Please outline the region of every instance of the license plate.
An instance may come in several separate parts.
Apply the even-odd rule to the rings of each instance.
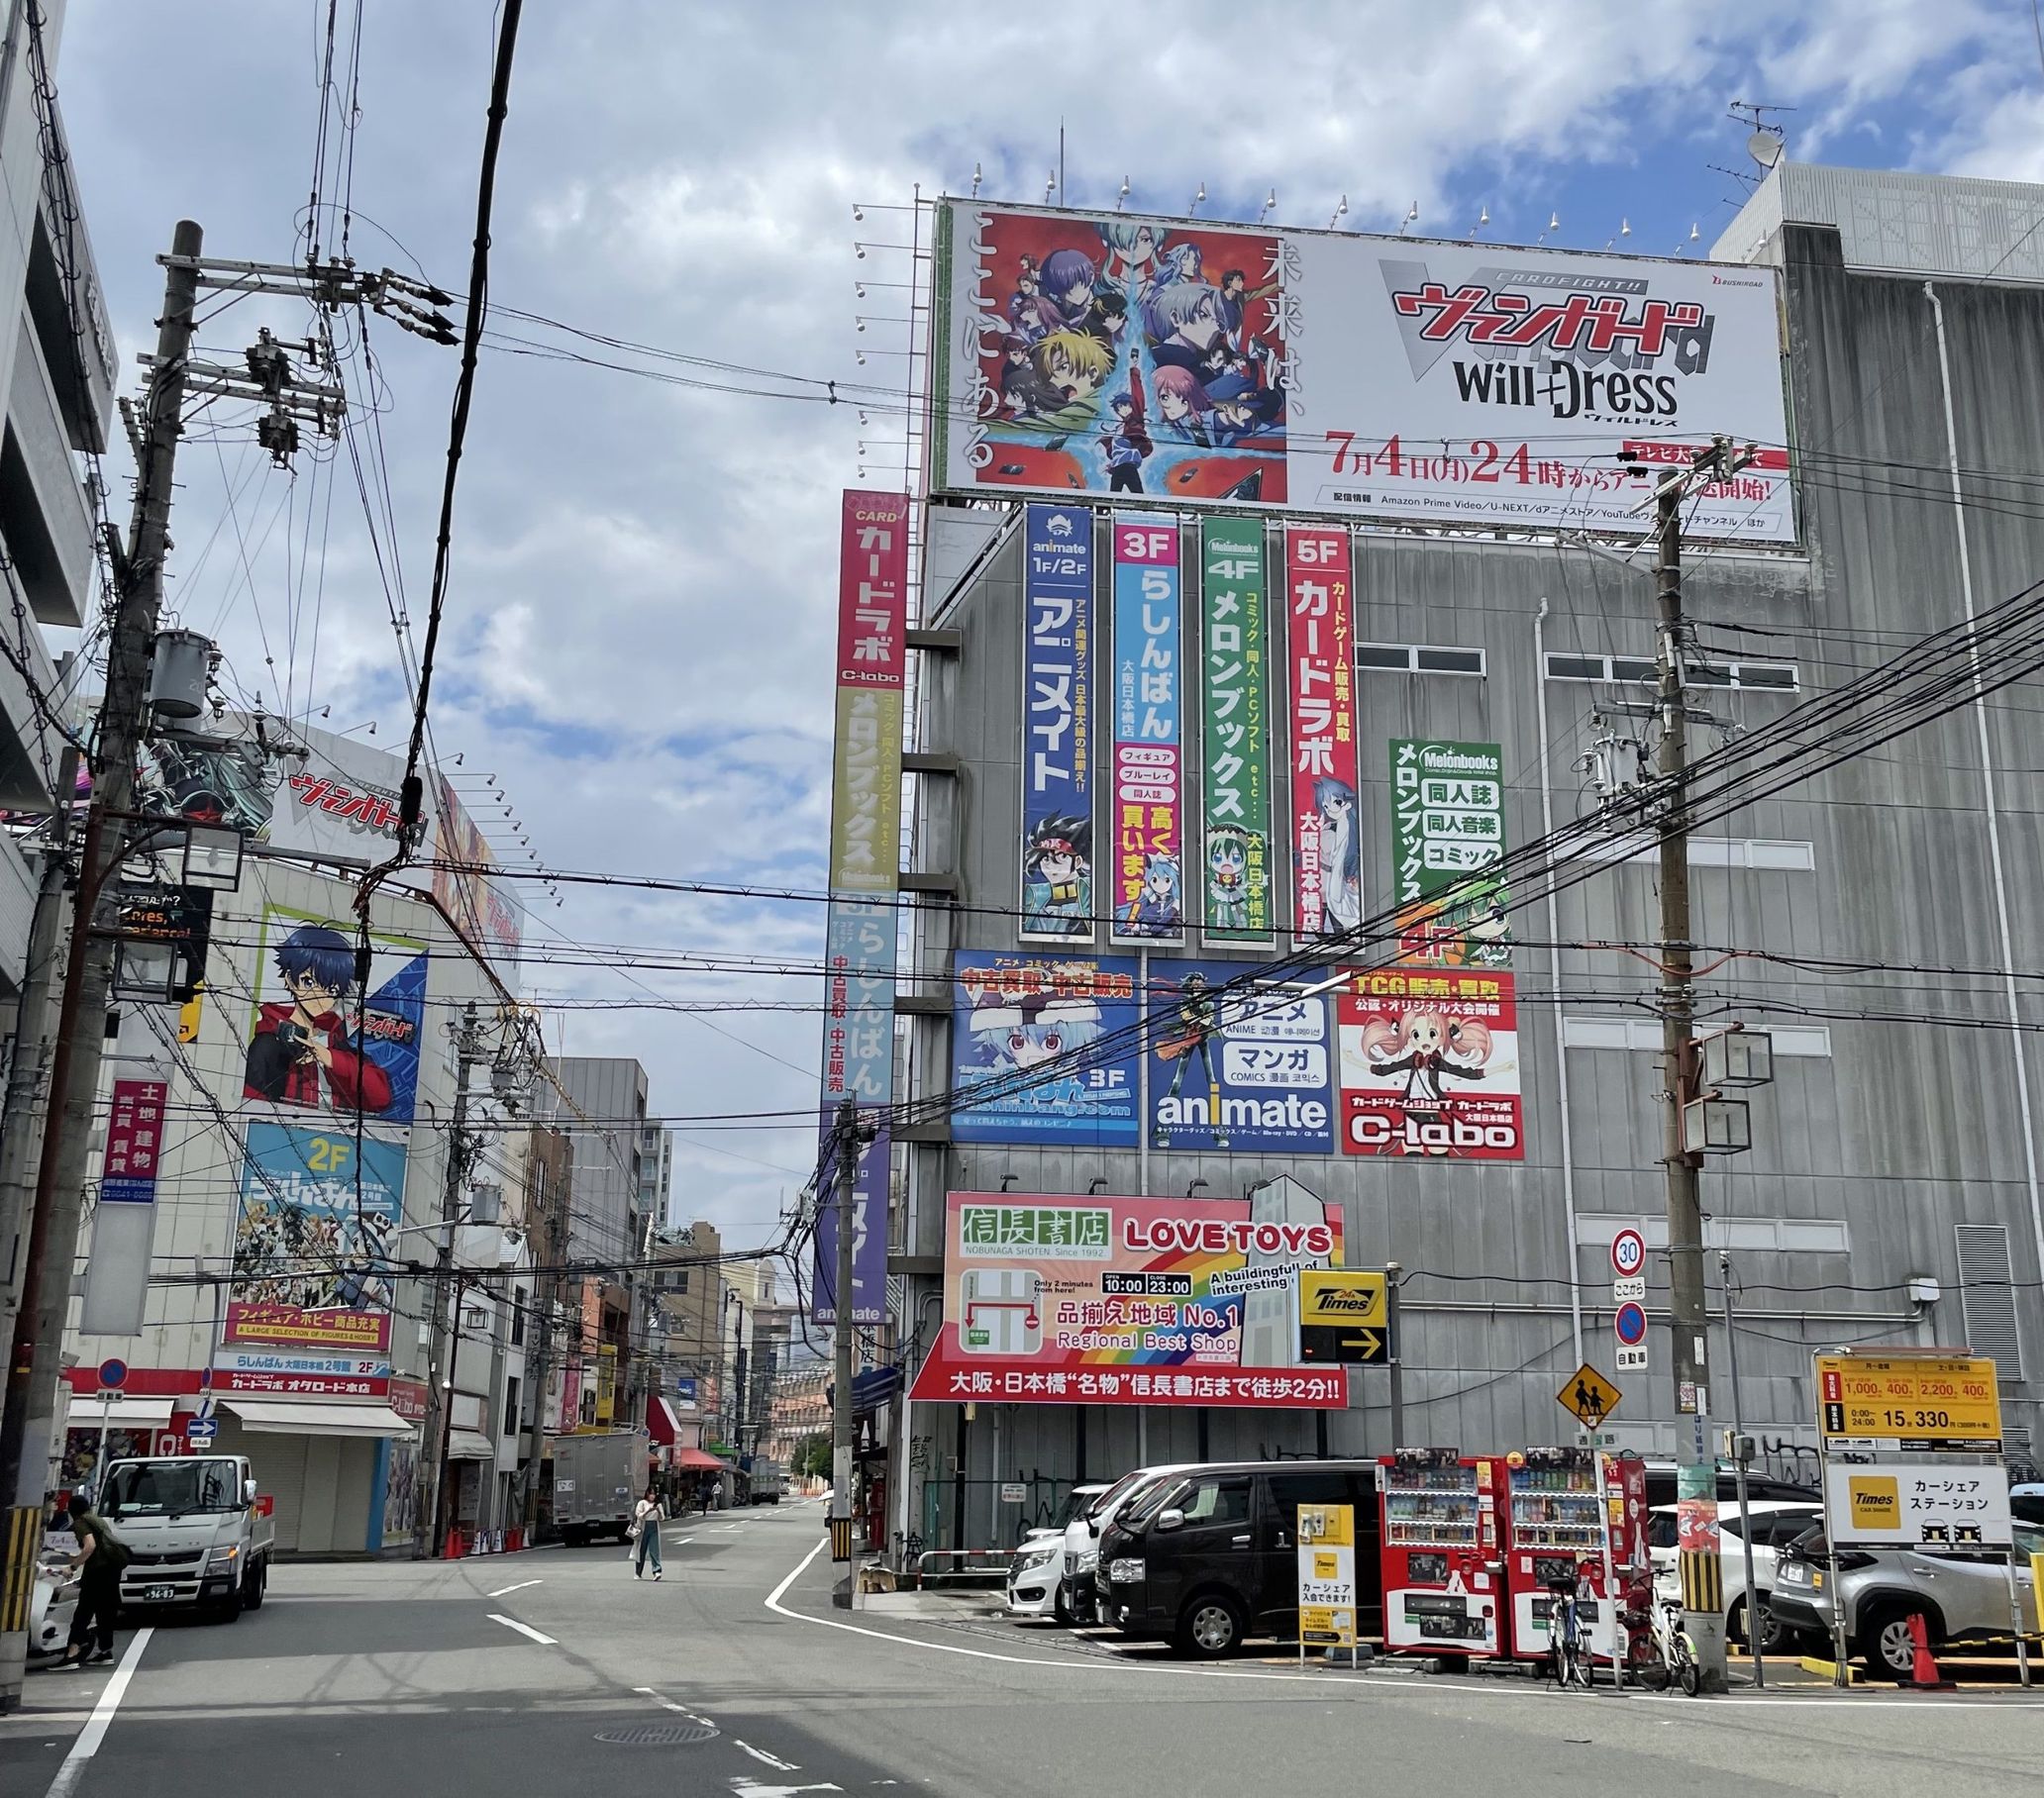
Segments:
[[[1823,1574],[1819,1572],[1813,1572],[1810,1577],[1812,1588],[1821,1590],[1824,1583]]]
[[[167,1601],[174,1597],[174,1587],[167,1584],[156,1584],[145,1587],[142,1594],[145,1601]]]

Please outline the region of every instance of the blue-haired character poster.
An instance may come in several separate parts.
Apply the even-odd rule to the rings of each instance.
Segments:
[[[1082,957],[961,950],[955,960],[952,1138],[959,1143],[1134,1148],[1138,1140],[1137,961],[1131,957]]]
[[[971,285],[971,336],[953,348],[952,391],[972,397],[971,417],[957,425],[978,483],[1051,490],[1284,503],[1287,394],[1283,246],[1277,234],[1126,217],[988,210],[956,211],[952,229],[971,239],[952,246],[953,280]]]
[[[259,936],[256,998],[245,1050],[244,1101],[291,1112],[359,1113],[385,1123],[410,1124],[415,1111],[428,964],[426,944],[371,931],[368,979],[359,979],[357,931],[350,923],[281,907],[267,909]]]

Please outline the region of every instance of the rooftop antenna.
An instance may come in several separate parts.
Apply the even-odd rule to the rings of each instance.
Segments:
[[[1746,146],[1747,153],[1764,172],[1771,170],[1783,159],[1786,147],[1786,134],[1782,125],[1770,123],[1766,114],[1790,112],[1798,109],[1770,103],[1752,103],[1736,100],[1729,104],[1728,116],[1747,126],[1750,132]]]
[[[1269,190],[1265,201],[1260,209],[1257,223],[1260,228],[1270,213],[1276,209],[1277,197],[1274,185]]]
[[[1053,169],[1047,177],[1044,198],[1044,205],[1049,205],[1053,195],[1059,188],[1059,181],[1057,171]]]
[[[1125,175],[1118,193],[1116,204],[1116,211],[1120,212],[1131,193],[1131,184],[1129,178]]]
[[[1196,216],[1197,209],[1207,198],[1205,186],[1201,181],[1188,209],[1188,216]]]
[[[1399,227],[1397,235],[1404,236],[1408,228],[1418,222],[1420,214],[1416,199],[1411,204],[1408,211]]]
[[[1536,240],[1536,247],[1540,244],[1544,243],[1547,236],[1558,234],[1560,228],[1560,224],[1558,212],[1551,212],[1550,220],[1546,229]]]
[[[1335,230],[1339,229],[1341,219],[1347,215],[1348,207],[1345,192],[1340,197],[1338,204],[1330,220],[1329,230]]]
[[[981,164],[975,160],[971,178],[971,198],[976,199],[982,180]]]
[[[1480,218],[1476,225],[1472,227],[1469,237],[1473,241],[1477,238],[1482,229],[1487,228],[1490,223],[1490,217],[1487,211],[1487,204],[1480,209]]]

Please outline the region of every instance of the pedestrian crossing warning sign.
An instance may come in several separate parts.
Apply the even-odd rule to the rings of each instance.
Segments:
[[[1585,1362],[1565,1383],[1557,1395],[1558,1401],[1587,1428],[1594,1428],[1606,1420],[1616,1409],[1622,1396],[1619,1390],[1592,1366]]]

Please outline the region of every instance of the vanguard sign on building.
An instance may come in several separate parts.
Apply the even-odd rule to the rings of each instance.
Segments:
[[[1634,529],[1643,487],[1630,468],[1683,461],[1719,432],[1759,448],[1760,459],[1735,478],[1701,490],[1686,528],[1693,537],[1793,542],[1778,280],[1772,269],[1319,232],[1258,231],[1203,222],[1006,208],[954,199],[940,207],[935,302],[939,331],[933,398],[937,482],[948,490],[1168,495],[1173,506],[1266,506],[1403,522],[1453,522],[1512,529]]]

